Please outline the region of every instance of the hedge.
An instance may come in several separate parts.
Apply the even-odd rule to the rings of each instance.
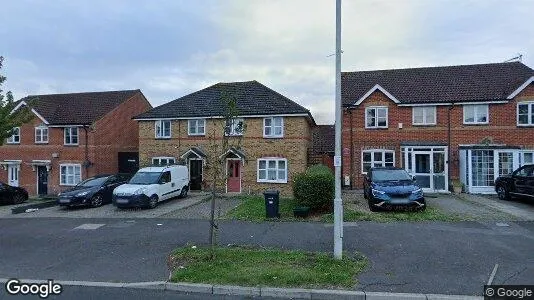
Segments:
[[[323,210],[331,208],[333,203],[335,188],[335,177],[331,170],[326,166],[318,164],[310,167],[303,173],[297,174],[294,179],[293,186],[293,192],[295,199],[300,206],[306,206],[313,210]]]

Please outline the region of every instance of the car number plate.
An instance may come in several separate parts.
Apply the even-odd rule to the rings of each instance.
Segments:
[[[62,203],[70,203],[70,199],[60,199],[59,202]]]
[[[116,199],[116,203],[127,203],[130,202],[126,199]]]

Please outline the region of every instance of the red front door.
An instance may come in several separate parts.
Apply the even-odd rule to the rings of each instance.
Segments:
[[[240,161],[238,160],[228,160],[227,163],[227,192],[240,192],[241,190],[241,180]]]

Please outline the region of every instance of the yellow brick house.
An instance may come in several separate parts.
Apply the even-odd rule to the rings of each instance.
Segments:
[[[213,176],[213,168],[219,167],[224,174],[218,185],[224,192],[251,193],[260,193],[267,189],[278,189],[285,197],[292,194],[292,182],[294,175],[304,171],[307,166],[307,153],[311,143],[311,128],[315,126],[315,122],[309,110],[277,92],[256,81],[219,83],[169,102],[140,115],[134,118],[139,122],[139,157],[141,166],[173,164],[180,161],[189,167],[191,190],[210,189]],[[229,96],[234,99],[238,113],[230,123],[225,118],[227,108],[223,99]],[[224,134],[228,135],[230,141],[227,149],[222,149]],[[221,166],[212,164],[218,157],[223,161]],[[245,127],[244,133],[235,129]],[[234,143],[239,138],[240,144]]]

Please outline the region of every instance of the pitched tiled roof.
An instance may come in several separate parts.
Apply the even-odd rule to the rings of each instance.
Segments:
[[[316,125],[312,130],[312,152],[316,154],[327,153],[333,153],[335,149],[335,125]]]
[[[512,93],[534,75],[534,70],[519,62],[512,62],[508,63],[501,63],[436,67],[434,67],[353,72],[342,72],[342,100],[344,105],[351,105],[355,103],[377,84],[387,91],[401,103],[409,104],[422,103],[440,103],[503,100]]]
[[[72,125],[77,124],[81,125],[90,124],[104,116],[120,104],[134,96],[136,93],[140,93],[140,90],[123,90],[121,91],[89,92],[81,93],[59,94],[35,95],[31,95],[21,99],[38,112],[42,117],[48,121],[50,125]]]
[[[240,115],[244,116],[251,115],[294,114],[309,114],[308,110],[295,102],[273,90],[256,81],[249,81],[245,82],[219,83],[187,95],[162,105],[138,116],[134,119],[175,118],[221,116],[225,115],[225,105],[221,98],[222,95],[227,95],[235,97],[236,101],[236,105]]]

